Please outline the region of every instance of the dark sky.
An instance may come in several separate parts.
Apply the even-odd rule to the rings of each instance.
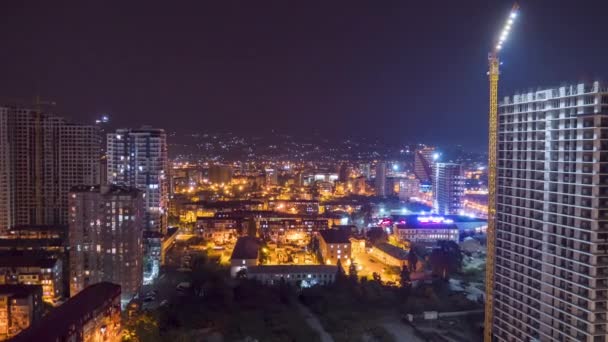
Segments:
[[[189,130],[230,130],[251,135],[276,130],[303,135],[315,130],[331,137],[380,137],[392,141],[420,141],[484,148],[487,134],[487,53],[511,6],[511,1],[476,0],[412,1],[368,0],[278,1],[47,1],[0,1],[0,97],[31,99],[35,94],[56,101],[63,114],[78,121],[90,121],[99,113],[109,113],[117,126],[137,126],[149,124],[181,132]],[[605,78],[608,73],[608,0],[532,0],[522,2],[522,13],[504,49],[500,94],[530,87],[558,85],[563,82]]]

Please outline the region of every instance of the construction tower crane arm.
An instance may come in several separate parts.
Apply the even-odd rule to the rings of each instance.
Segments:
[[[494,286],[495,264],[496,214],[497,163],[498,98],[499,62],[498,55],[507,39],[513,25],[518,15],[519,5],[515,3],[494,46],[488,56],[489,64],[489,69],[488,73],[489,81],[489,123],[488,178],[488,216],[487,239],[486,280],[485,314],[484,325],[484,342],[492,342],[492,333],[494,313]]]

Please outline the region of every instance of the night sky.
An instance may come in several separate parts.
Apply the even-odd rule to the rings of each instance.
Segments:
[[[397,142],[417,141],[438,144],[458,144],[484,150],[487,132],[487,53],[511,7],[512,1],[475,0],[471,1],[329,1],[162,1],[44,1],[1,1],[0,6],[0,97],[30,99],[37,95],[57,102],[60,113],[79,122],[91,122],[99,113],[110,113],[114,125],[127,127],[148,124],[180,132],[229,130],[248,135],[264,135],[272,129],[301,136],[315,131],[332,138],[365,137]],[[521,14],[504,49],[500,96],[518,90],[598,78],[608,80],[608,0],[531,0],[522,2]]]

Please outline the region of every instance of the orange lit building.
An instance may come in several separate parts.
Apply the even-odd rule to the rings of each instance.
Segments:
[[[120,305],[121,289],[119,285],[106,282],[101,282],[88,287],[48,314],[38,323],[23,331],[11,341],[20,342],[42,341],[49,342],[108,342],[121,341],[121,326]]]

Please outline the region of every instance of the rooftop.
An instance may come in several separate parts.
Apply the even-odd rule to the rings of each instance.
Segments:
[[[247,236],[243,237],[239,237],[237,241],[230,259],[257,259],[258,257],[259,244],[255,238]]]
[[[121,292],[121,286],[107,282],[102,282],[91,285],[48,314],[38,323],[23,331],[12,340],[16,342],[25,341],[51,341],[60,340],[61,336],[66,336],[76,323],[82,320],[95,310],[103,306],[106,301],[115,297],[119,297]]]
[[[306,273],[320,273],[335,274],[337,271],[337,266],[333,265],[267,265],[263,266],[251,266],[247,268],[247,274],[263,274],[267,273],[278,274]]]
[[[401,248],[397,247],[385,242],[384,242],[374,245],[374,247],[382,251],[397,259],[402,260],[407,260],[408,256],[408,252]]]
[[[41,257],[30,255],[24,255],[22,256],[3,256],[0,260],[0,267],[32,267],[49,268],[53,268],[60,260],[46,257]]]
[[[13,226],[8,230],[13,231],[63,231],[67,231],[67,226],[63,225],[15,225],[17,226]]]
[[[341,230],[333,229],[326,229],[324,230],[320,230],[319,232],[325,242],[331,244],[343,244],[350,243],[349,236],[347,232]]]
[[[406,216],[400,216],[396,217],[394,222],[397,224],[397,228],[416,228],[418,229],[431,228],[438,229],[436,228],[456,229],[458,228],[455,223],[455,219],[451,217],[435,215],[408,215]]]
[[[24,297],[26,297],[37,292],[42,297],[42,285],[35,285],[13,284],[4,284],[0,286],[0,296]]]

